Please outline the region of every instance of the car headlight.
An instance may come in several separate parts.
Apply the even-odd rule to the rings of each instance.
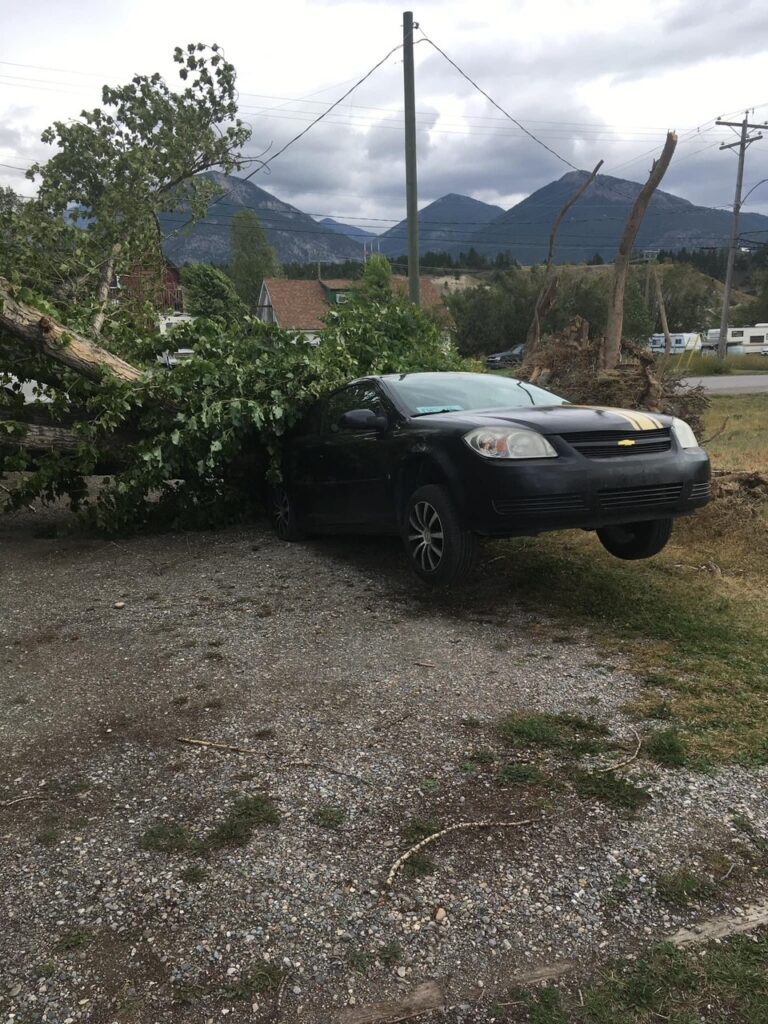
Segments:
[[[552,458],[557,457],[557,453],[550,443],[540,434],[531,430],[498,428],[476,428],[464,435],[465,442],[475,451],[482,456],[493,459],[519,459]]]
[[[682,449],[699,447],[695,434],[687,422],[677,418],[673,418],[672,423],[672,431]]]

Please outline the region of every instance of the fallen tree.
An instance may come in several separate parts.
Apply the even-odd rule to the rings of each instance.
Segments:
[[[233,323],[221,318],[202,319],[175,329],[174,344],[194,349],[194,357],[169,371],[156,362],[155,354],[168,340],[156,335],[131,345],[145,357],[136,365],[105,349],[31,301],[22,301],[13,285],[0,278],[3,301],[0,340],[0,367],[19,375],[12,359],[24,353],[60,368],[59,386],[47,391],[51,401],[30,414],[18,394],[4,392],[0,398],[0,473],[18,473],[6,496],[6,508],[18,508],[36,498],[52,500],[65,496],[100,530],[124,532],[158,524],[180,527],[212,526],[233,519],[247,510],[275,463],[282,436],[316,398],[353,377],[369,373],[457,368],[462,362],[436,325],[422,310],[389,290],[387,297],[370,300],[362,296],[328,315],[323,344],[311,347],[302,338],[246,316]],[[86,477],[107,470],[111,476],[89,494]]]

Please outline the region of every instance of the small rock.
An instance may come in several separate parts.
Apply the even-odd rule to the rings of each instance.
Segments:
[[[447,916],[447,911],[443,907],[439,907],[435,914],[435,919],[437,922],[441,922],[445,920]]]
[[[120,609],[124,608],[126,604],[125,601],[117,601],[119,602],[115,602],[114,607],[116,609]]]

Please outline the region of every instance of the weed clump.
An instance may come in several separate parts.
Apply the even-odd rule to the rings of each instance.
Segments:
[[[609,772],[599,774],[583,771],[577,771],[572,777],[577,794],[583,799],[594,799],[613,807],[622,809],[632,812],[636,812],[651,801],[651,796],[644,790],[625,780]]]
[[[508,744],[530,746],[542,746],[576,755],[601,752],[606,745],[603,739],[608,733],[607,727],[591,718],[587,719],[574,715],[543,713],[523,713],[515,712],[505,717],[498,723],[497,730],[500,738]]]
[[[648,756],[661,765],[668,767],[683,767],[687,762],[687,755],[685,747],[676,729],[671,728],[653,733],[645,742],[645,751]]]
[[[681,869],[674,872],[662,875],[657,878],[656,887],[657,894],[666,902],[676,906],[686,907],[691,901],[697,901],[712,896],[715,891],[715,886],[709,879],[695,874],[687,869]]]

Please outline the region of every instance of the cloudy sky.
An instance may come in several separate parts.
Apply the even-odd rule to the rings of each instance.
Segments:
[[[428,37],[449,54],[491,96],[562,159],[535,143],[495,109],[424,40],[415,47],[420,207],[448,192],[460,192],[506,208],[569,170],[568,164],[590,169],[602,157],[605,173],[643,181],[669,127],[679,132],[678,151],[662,188],[701,204],[724,207],[732,203],[736,165],[734,153],[717,148],[734,133],[713,123],[719,117],[737,121],[749,107],[752,121],[768,120],[768,4],[759,0],[575,0],[422,0],[414,6],[418,40]],[[39,134],[52,120],[76,117],[81,109],[99,104],[101,83],[124,83],[132,74],[159,71],[175,82],[172,48],[192,41],[218,42],[237,69],[242,117],[254,128],[247,152],[276,151],[402,40],[402,3],[389,0],[282,0],[272,3],[212,3],[208,0],[68,0],[6,0],[0,55],[0,182],[28,195],[33,187],[18,170],[49,153]],[[398,50],[361,88],[253,182],[315,216],[329,215],[381,231],[405,215],[402,116],[402,55]],[[768,133],[748,150],[744,192],[768,174]],[[768,182],[751,195],[745,208],[768,214]]]

